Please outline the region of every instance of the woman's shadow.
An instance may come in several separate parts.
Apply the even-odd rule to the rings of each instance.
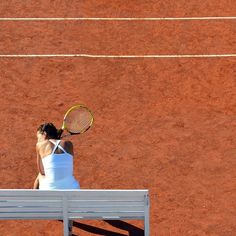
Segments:
[[[114,236],[144,236],[144,230],[125,222],[120,220],[105,220],[105,222],[113,226],[114,227],[127,231],[128,234],[124,234],[113,232],[109,230],[105,230],[97,227],[92,226],[82,223],[75,221],[73,223],[73,227],[76,227],[82,230],[86,231],[90,233],[93,233],[97,235]],[[73,234],[73,236],[77,236],[75,235]]]

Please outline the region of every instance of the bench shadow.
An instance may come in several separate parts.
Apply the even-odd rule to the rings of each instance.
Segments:
[[[127,231],[129,234],[129,236],[144,236],[144,230],[137,227],[133,225],[123,221],[119,220],[105,220],[105,222],[106,222],[114,227]]]
[[[97,227],[91,226],[83,223],[77,222],[74,221],[73,223],[73,227],[76,227],[82,230],[89,232],[89,233],[93,233],[97,235],[114,236],[126,236],[126,235],[114,232],[107,230],[102,229]]]
[[[144,230],[125,222],[120,220],[105,220],[105,222],[113,226],[114,227],[127,231],[129,236],[144,236]],[[109,230],[105,230],[97,227],[92,226],[82,223],[74,221],[73,223],[73,227],[76,227],[82,230],[99,235],[110,236],[126,236],[128,235],[124,234],[113,232]]]

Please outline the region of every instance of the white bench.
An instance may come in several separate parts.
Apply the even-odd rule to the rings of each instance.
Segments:
[[[149,199],[148,190],[48,190],[12,189],[0,189],[0,220],[13,219],[52,219],[63,220],[64,224],[64,236],[68,236],[68,221],[78,219],[89,219],[112,220],[120,220],[139,219],[144,220],[144,226],[145,236],[149,236]]]

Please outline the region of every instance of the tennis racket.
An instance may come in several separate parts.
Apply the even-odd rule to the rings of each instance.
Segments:
[[[82,105],[76,105],[74,106],[73,106],[65,113],[62,126],[61,129],[58,130],[58,138],[61,138],[72,135],[81,134],[87,131],[92,125],[94,121],[93,115],[92,113],[86,106]],[[62,135],[64,131],[67,131],[67,134],[63,135]]]

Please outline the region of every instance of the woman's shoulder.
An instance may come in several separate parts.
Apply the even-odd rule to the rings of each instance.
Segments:
[[[49,141],[48,140],[44,140],[44,141],[37,142],[36,144],[36,148],[39,148],[37,149],[44,147],[49,144]]]
[[[61,140],[60,145],[69,153],[73,155],[73,143],[71,141],[67,140]]]
[[[73,143],[71,141],[67,140],[61,140],[60,143],[61,146],[71,148],[69,147],[73,147]]]
[[[49,154],[47,153],[50,153],[52,149],[52,147],[49,141],[48,140],[44,140],[44,141],[37,142],[36,145],[36,152],[39,153],[40,156],[43,157],[47,155]]]
[[[71,144],[73,143],[69,140],[60,140],[60,144]]]

